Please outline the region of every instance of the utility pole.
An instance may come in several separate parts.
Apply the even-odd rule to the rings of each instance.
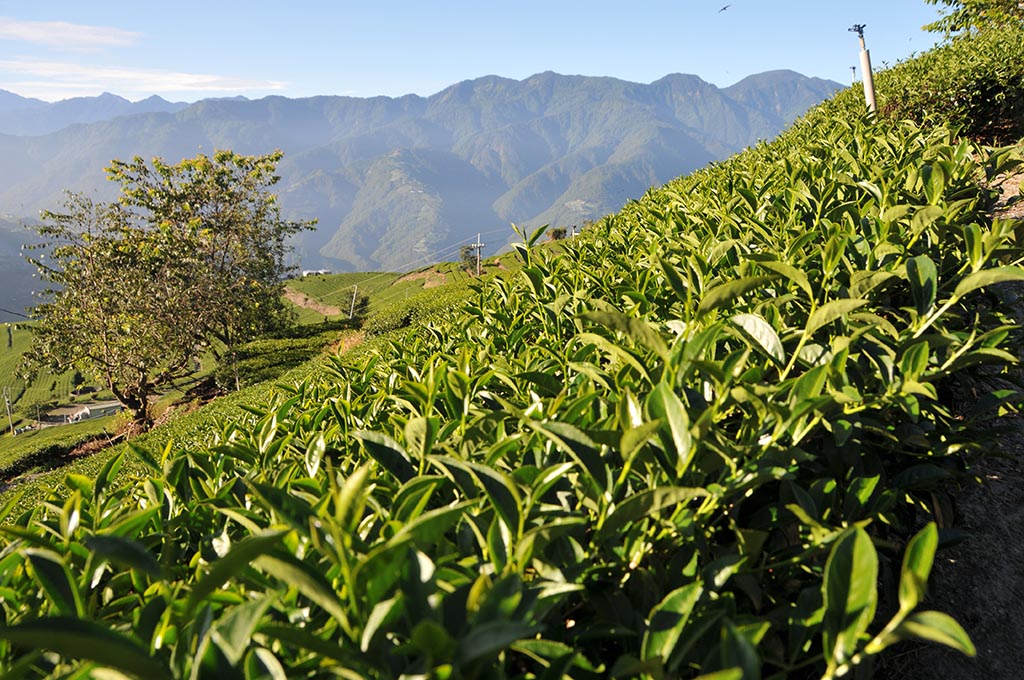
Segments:
[[[870,60],[870,54],[866,47],[864,35],[865,24],[856,24],[848,30],[858,34],[861,49],[860,54],[860,62],[863,79],[865,98],[868,108],[872,113],[876,112],[876,108],[875,91],[873,83],[873,78]]]
[[[350,308],[350,313],[349,318],[352,319],[354,315],[354,309],[356,301],[357,296],[358,286],[354,284],[353,289],[353,293]]]
[[[478,233],[478,237],[476,243],[470,245],[471,248],[475,249],[476,253],[476,275],[478,278],[481,274],[481,252],[484,245],[481,241],[481,235],[482,234]]]
[[[9,426],[13,437],[16,433],[13,425],[13,421],[11,408],[10,391],[9,387],[3,387],[3,395],[5,400],[7,413],[9,421]]]
[[[855,85],[857,81],[856,74],[856,66],[851,66],[850,69],[851,69],[852,85]]]

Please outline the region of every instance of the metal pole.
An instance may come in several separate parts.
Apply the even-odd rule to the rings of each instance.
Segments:
[[[866,103],[869,110],[873,113],[877,110],[870,58],[870,54],[866,47],[864,36],[864,28],[867,26],[863,24],[856,24],[848,30],[858,34],[861,49],[860,54],[860,64],[863,77],[863,83]]]
[[[476,251],[476,275],[478,278],[481,274],[481,255],[482,249],[484,245],[481,241],[481,235],[482,234],[478,233],[478,237],[476,243],[472,244],[472,246]]]
[[[350,313],[349,318],[352,319],[354,315],[354,310],[358,288],[358,286],[354,284],[353,289],[353,294],[350,309]]]
[[[869,110],[873,113],[877,110],[870,58],[870,54],[868,50],[864,50],[860,52],[861,68],[864,75],[863,80],[864,86],[865,98]]]
[[[9,420],[9,426],[13,437],[16,433],[13,425],[13,421],[11,407],[10,395],[10,391],[8,387],[3,387],[3,395],[5,400],[7,413]]]
[[[852,85],[855,85],[857,81],[856,74],[856,66],[851,66],[850,69],[851,69]]]

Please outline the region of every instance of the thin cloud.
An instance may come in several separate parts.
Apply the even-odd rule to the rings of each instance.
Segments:
[[[93,49],[113,47],[125,47],[137,44],[143,38],[143,34],[112,27],[83,25],[59,21],[26,21],[0,16],[0,40],[13,40],[67,49]]]
[[[287,83],[279,81],[251,79],[230,76],[117,67],[94,66],[85,64],[24,59],[0,60],[0,71],[29,77],[0,84],[0,88],[7,89],[31,96],[48,99],[107,91],[124,94],[197,93],[239,93],[257,91],[277,91],[285,89]]]

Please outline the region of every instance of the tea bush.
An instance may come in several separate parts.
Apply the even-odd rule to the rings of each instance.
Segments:
[[[423,290],[405,299],[383,305],[371,311],[363,323],[363,329],[368,335],[375,336],[384,334],[411,326],[421,325],[449,314],[465,300],[469,292],[469,283],[464,281],[447,284],[441,287]]]
[[[1024,25],[1008,24],[957,37],[939,47],[879,73],[875,81],[880,114],[894,120],[911,120],[923,125],[945,125],[960,128],[964,134],[985,143],[1010,144],[1024,136]],[[865,104],[859,87],[842,93],[831,106],[842,106],[850,113],[862,110]]]
[[[424,296],[380,328],[416,324],[286,381],[278,394],[240,403],[209,434],[138,442],[92,475],[67,473],[63,492],[27,508],[10,498],[0,510],[0,663],[11,677],[126,675],[145,677],[715,678],[867,677],[876,656],[898,640],[916,636],[974,653],[963,629],[947,614],[919,609],[940,536],[932,523],[913,534],[911,508],[927,507],[928,491],[984,451],[994,418],[1021,400],[1013,389],[993,389],[958,414],[939,398],[940,387],[982,367],[995,376],[1016,362],[1017,328],[989,295],[993,284],[1024,279],[1016,223],[989,217],[997,178],[1020,162],[1008,149],[985,148],[947,129],[840,116],[826,107],[777,140],[652,192],[557,251],[539,248],[540,230],[516,246],[521,270],[464,288],[462,311]]]

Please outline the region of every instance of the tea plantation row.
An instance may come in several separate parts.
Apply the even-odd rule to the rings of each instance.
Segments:
[[[1020,400],[999,376],[1014,363],[1019,336],[992,286],[1024,278],[1018,224],[990,219],[995,179],[1020,162],[1010,150],[983,148],[946,129],[842,115],[837,104],[803,120],[782,138],[656,191],[595,226],[559,253],[535,248],[540,232],[523,236],[521,272],[478,285],[461,310],[332,361],[327,375],[310,373],[241,418],[225,419],[205,443],[136,446],[93,476],[67,474],[66,489],[33,509],[14,511],[16,498],[1,507],[0,616],[0,663],[11,677],[80,677],[102,672],[142,677],[739,678],[867,675],[879,653],[900,639],[923,637],[973,654],[973,644],[949,615],[919,609],[939,536],[921,517],[934,485],[957,474],[982,451],[994,417]],[[993,386],[961,412],[939,395],[976,376],[981,365]],[[118,476],[131,455],[134,472]]]

